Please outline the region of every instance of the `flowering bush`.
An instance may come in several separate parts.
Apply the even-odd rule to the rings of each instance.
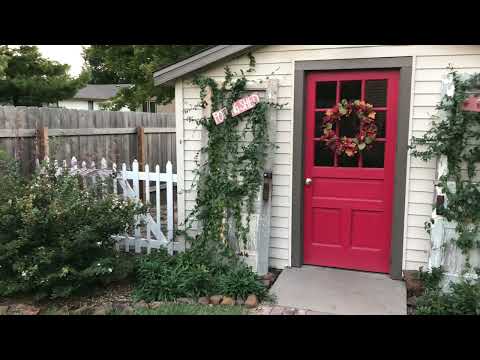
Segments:
[[[84,189],[80,178],[66,173],[58,175],[53,165],[48,165],[29,180],[22,179],[12,166],[2,166],[0,176],[0,296],[8,296],[20,293],[32,293],[39,297],[64,297],[92,285],[113,281],[125,277],[130,270],[129,262],[126,257],[116,252],[111,237],[133,227],[135,222],[135,216],[145,212],[144,207],[132,202],[122,200],[114,195],[99,195],[98,191]]]

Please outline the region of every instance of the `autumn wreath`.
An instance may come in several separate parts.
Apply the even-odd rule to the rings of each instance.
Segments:
[[[371,148],[377,136],[377,127],[375,123],[375,117],[376,113],[373,110],[373,105],[360,100],[348,101],[344,99],[333,108],[326,111],[323,121],[323,134],[320,139],[323,140],[328,147],[339,155],[344,154],[349,157],[353,157],[360,151]],[[359,120],[359,131],[353,138],[347,137],[339,137],[333,129],[334,124],[336,124],[338,120],[343,121],[352,120],[351,114],[356,114]]]

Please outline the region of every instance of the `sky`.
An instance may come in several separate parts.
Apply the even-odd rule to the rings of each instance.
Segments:
[[[82,46],[89,46],[87,45],[37,45],[39,49],[43,56],[60,62],[60,63],[67,64],[71,65],[70,71],[71,76],[77,76],[81,71],[83,65],[82,50]]]

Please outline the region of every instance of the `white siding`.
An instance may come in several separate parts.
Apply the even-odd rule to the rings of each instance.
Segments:
[[[293,104],[294,62],[305,60],[344,59],[383,57],[412,56],[413,60],[411,111],[409,139],[412,135],[421,135],[431,127],[430,116],[436,113],[435,107],[440,99],[441,79],[448,71],[446,67],[450,64],[464,72],[480,72],[480,46],[449,45],[427,46],[421,45],[399,46],[351,45],[271,45],[259,49],[253,53],[257,64],[254,72],[247,74],[249,81],[264,81],[268,78],[279,78],[279,102],[287,104],[283,110],[278,111],[277,124],[277,148],[274,161],[272,225],[270,260],[271,266],[282,268],[290,265],[291,251],[290,227],[291,211],[291,171]],[[425,232],[423,224],[431,217],[434,194],[435,161],[425,162],[410,158],[407,173],[407,180],[405,216],[404,269],[417,269],[427,263],[430,244],[429,235]],[[200,131],[194,124],[184,120],[188,116],[198,116],[201,112],[193,111],[178,119],[177,128],[182,125],[185,130],[184,139],[184,147],[177,147],[185,160],[184,169],[179,167],[179,171],[184,171],[185,186],[190,185],[193,178],[192,171],[194,156],[200,148]],[[190,83],[190,78],[177,81],[177,94],[183,93],[183,100],[177,99],[177,117],[180,109],[185,110],[198,103],[200,91]],[[233,71],[248,67],[249,60],[247,56],[241,56],[228,62]],[[227,63],[223,63],[204,72],[220,81],[223,81],[223,68]],[[194,196],[187,196],[185,202],[186,211],[190,210],[194,204]]]
[[[88,105],[88,100],[80,100],[70,99],[72,100],[67,100],[59,101],[58,103],[59,107],[68,109],[83,110],[89,110]],[[100,106],[101,102],[99,101],[94,101],[93,106],[93,110],[95,111],[99,110],[102,110]],[[130,111],[127,107],[123,107],[120,111]]]

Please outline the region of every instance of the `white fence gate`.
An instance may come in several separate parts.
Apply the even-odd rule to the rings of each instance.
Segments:
[[[137,159],[132,162],[131,170],[127,170],[127,165],[123,163],[119,172],[114,162],[109,170],[106,159],[102,158],[99,170],[93,161],[88,165],[84,160],[79,167],[77,159],[73,156],[68,167],[67,160],[63,160],[63,166],[58,166],[57,160],[54,161],[60,173],[64,169],[68,169],[71,174],[79,174],[84,180],[85,185],[88,179],[95,185],[98,179],[102,179],[106,190],[109,181],[111,181],[113,192],[126,199],[132,199],[140,203],[140,186],[144,188],[145,203],[148,204],[149,210],[146,215],[138,216],[136,220],[136,226],[133,234],[128,233],[115,235],[117,249],[123,249],[128,252],[133,246],[135,252],[140,253],[145,248],[148,254],[154,248],[166,247],[171,253],[175,247],[174,240],[174,186],[177,182],[177,175],[172,173],[172,163],[168,160],[165,173],[160,172],[160,166],[156,165],[154,173],[150,171],[149,164],[145,165],[145,171],[139,171],[139,165]],[[161,203],[161,190],[166,191],[166,200],[164,204]],[[162,217],[162,210],[166,210],[166,221]],[[151,197],[151,192],[154,192],[154,198]]]

